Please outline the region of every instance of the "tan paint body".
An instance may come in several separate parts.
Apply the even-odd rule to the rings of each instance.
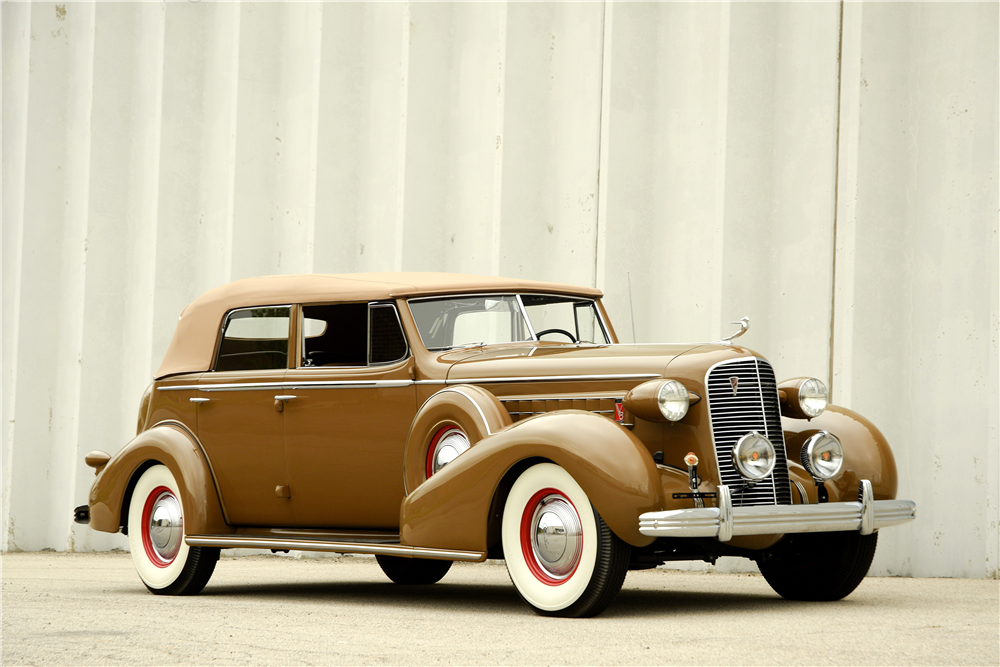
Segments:
[[[563,285],[440,274],[370,274],[359,276],[288,276],[245,280],[210,291],[186,308],[154,384],[142,398],[138,436],[102,468],[91,492],[91,527],[112,533],[125,524],[130,480],[153,461],[168,466],[181,487],[186,534],[268,535],[275,531],[380,532],[408,546],[486,552],[499,540],[499,512],[512,480],[530,462],[547,459],[565,468],[586,492],[595,508],[619,537],[638,548],[654,541],[638,532],[638,516],[645,512],[690,507],[692,501],[671,497],[689,491],[684,456],[691,451],[699,457],[700,492],[717,489],[718,471],[704,384],[708,369],[719,362],[760,355],[734,344],[618,345],[596,290]],[[554,342],[526,342],[434,352],[423,347],[406,300],[413,295],[496,293],[549,293],[596,298],[614,345],[571,345]],[[377,301],[395,304],[409,344],[409,355],[399,363],[362,367],[295,367],[302,355],[297,333],[302,305]],[[854,499],[859,479],[871,479],[876,499],[895,498],[897,480],[894,458],[882,434],[861,415],[833,406],[813,420],[782,417],[790,477],[805,488],[805,499],[793,484],[793,502],[817,502],[816,484],[797,461],[803,440],[820,429],[840,437],[845,449],[844,470],[826,485],[831,501]],[[288,368],[268,371],[212,371],[222,323],[228,309],[281,304],[294,307]],[[428,480],[426,473],[427,449],[435,433],[451,424],[465,431],[473,447]],[[655,388],[663,378],[679,380],[688,390],[692,406],[678,423],[657,418]],[[736,538],[729,544],[760,550],[781,536]],[[619,425],[608,407],[625,398],[634,408]],[[253,389],[227,389],[225,385],[257,383]],[[290,391],[296,399],[282,402],[273,397]],[[351,381],[381,382],[379,386],[352,386]],[[655,452],[663,452],[663,466],[653,462]],[[521,413],[513,420],[505,402]]]

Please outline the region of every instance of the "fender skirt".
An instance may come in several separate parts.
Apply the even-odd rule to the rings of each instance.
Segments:
[[[583,488],[593,505],[616,535],[629,544],[645,547],[655,539],[638,532],[638,515],[662,508],[663,488],[658,470],[645,446],[628,430],[603,417],[585,411],[568,410],[544,414],[522,421],[483,439],[409,494],[401,505],[400,540],[405,545],[485,552],[498,537],[489,527],[498,525],[507,491],[520,471],[513,467],[548,460],[564,468]]]
[[[165,465],[172,473],[179,486],[184,514],[185,534],[222,534],[234,531],[226,524],[218,494],[208,465],[196,439],[182,424],[164,423],[142,432],[113,457],[99,474],[89,493],[90,527],[103,532],[118,532],[121,526],[127,525],[127,504],[134,476],[140,470],[157,463]]]

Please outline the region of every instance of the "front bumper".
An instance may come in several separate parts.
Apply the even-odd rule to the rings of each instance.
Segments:
[[[857,530],[866,535],[880,528],[902,524],[915,519],[915,503],[907,500],[873,500],[871,481],[862,480],[859,485],[859,501],[815,504],[733,507],[729,489],[724,485],[718,487],[718,507],[686,509],[645,513],[639,516],[639,530],[643,535],[658,537],[716,537],[721,541],[729,541],[733,536],[846,531]]]

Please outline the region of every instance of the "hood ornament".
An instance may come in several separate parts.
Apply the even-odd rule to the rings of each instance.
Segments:
[[[745,315],[741,320],[730,322],[732,324],[739,324],[741,328],[739,331],[717,342],[720,344],[730,344],[735,339],[743,335],[749,329],[749,317]]]

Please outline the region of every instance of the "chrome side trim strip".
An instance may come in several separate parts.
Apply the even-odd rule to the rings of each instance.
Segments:
[[[603,375],[534,376],[478,378],[437,380],[364,380],[276,382],[208,384],[164,386],[156,387],[160,391],[194,390],[210,392],[215,391],[246,391],[276,389],[323,388],[377,388],[404,387],[414,385],[444,385],[548,382],[626,380],[637,380],[663,377],[658,374],[608,374]]]
[[[161,391],[197,390],[206,392],[223,391],[285,390],[315,388],[374,388],[405,387],[414,384],[411,380],[345,380],[341,381],[310,381],[286,382],[237,383],[172,386],[157,387]]]
[[[353,542],[338,542],[307,539],[297,539],[220,535],[186,536],[185,541],[189,546],[199,546],[229,548],[251,548],[371,554],[400,556],[478,562],[485,560],[486,554],[482,552],[464,551],[414,547],[397,544],[389,545]]]
[[[510,383],[551,382],[580,381],[632,380],[658,378],[663,377],[659,374],[650,374],[621,374],[587,375],[545,376],[495,377],[455,379],[448,379],[446,384],[477,384]]]
[[[716,537],[721,541],[728,541],[732,536],[816,532],[828,532],[858,530],[863,533],[870,526],[872,532],[881,528],[903,524],[915,519],[915,502],[906,500],[891,500],[827,503],[822,504],[732,507],[727,487],[723,484],[719,489],[719,507],[686,509],[645,513],[639,516],[639,532],[645,535],[657,537]]]

